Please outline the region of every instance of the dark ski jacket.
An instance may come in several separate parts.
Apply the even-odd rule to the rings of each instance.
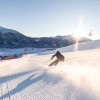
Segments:
[[[57,60],[62,61],[64,61],[65,57],[58,51],[57,50],[56,54],[53,55],[51,59],[53,59],[56,55],[57,59]]]

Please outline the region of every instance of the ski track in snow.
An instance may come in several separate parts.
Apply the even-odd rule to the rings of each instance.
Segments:
[[[98,50],[85,51],[81,51],[72,53],[65,53],[66,60],[64,63],[60,63],[57,67],[54,66],[48,69],[48,68],[47,64],[51,63],[46,60],[49,60],[52,55],[45,55],[41,56],[33,54],[22,57],[22,58],[10,60],[2,62],[0,62],[0,100],[100,100],[100,96],[99,95],[100,91],[99,87],[100,87],[99,81],[100,73],[99,75],[100,69],[100,68],[97,68],[100,66],[100,62],[99,64],[98,61],[100,58],[99,54],[100,49],[96,49]],[[91,58],[90,54],[95,53],[94,58]],[[87,66],[83,65],[84,60],[86,62]],[[87,60],[89,59],[94,61],[94,63]],[[96,82],[93,82],[93,79],[95,79]],[[76,62],[80,63],[79,64],[78,66]],[[84,55],[86,56],[87,54],[87,57],[84,57]],[[91,53],[89,54],[88,52],[90,52]],[[95,69],[94,67],[95,64]]]

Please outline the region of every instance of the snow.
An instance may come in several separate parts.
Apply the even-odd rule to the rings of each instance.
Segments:
[[[80,44],[78,50],[80,51],[74,51],[75,46],[75,45],[58,49],[56,49],[61,51],[65,57],[65,62],[60,62],[57,66],[53,66],[49,68],[48,67],[47,65],[51,63],[54,60],[50,60],[52,53],[57,52],[55,51],[47,51],[39,53],[30,54],[22,57],[23,58],[9,60],[1,61],[0,64],[0,100],[100,100],[100,51],[100,40],[96,40],[98,41],[94,41]],[[74,52],[66,52],[68,51],[72,51]],[[87,45],[87,51],[86,48],[85,48]],[[20,48],[19,51],[21,50]],[[73,46],[73,50],[72,49]]]
[[[0,32],[3,34],[10,32],[15,34],[16,36],[18,33],[18,32],[14,30],[10,29],[4,28],[0,26]]]
[[[26,52],[28,53],[26,54],[37,53],[38,53],[48,49],[49,48],[38,48],[26,47],[26,48],[12,49],[4,48],[0,48],[0,56],[8,56],[16,54],[21,54],[19,53],[24,54]],[[25,52],[25,50],[26,50],[26,51]]]
[[[60,48],[56,50],[48,51],[44,52],[40,52],[41,55],[50,54],[54,54],[57,50],[61,52],[70,52],[83,50],[87,50],[91,49],[100,48],[100,39],[98,40],[94,40],[92,41],[79,43],[77,46],[77,44],[73,45],[68,45],[70,46]]]

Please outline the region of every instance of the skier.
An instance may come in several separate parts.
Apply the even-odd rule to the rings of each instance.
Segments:
[[[65,57],[58,51],[57,50],[56,54],[55,54],[50,58],[53,59],[56,55],[57,59],[48,66],[50,66],[54,65],[55,66],[61,61],[65,62],[64,61]]]

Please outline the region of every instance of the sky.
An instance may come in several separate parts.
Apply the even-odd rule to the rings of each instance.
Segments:
[[[99,39],[100,39],[100,0],[0,0],[0,26],[18,31],[27,36],[34,37],[44,37],[62,35],[74,34],[78,33],[78,35],[83,35],[87,36],[91,29],[93,34],[92,38]]]

